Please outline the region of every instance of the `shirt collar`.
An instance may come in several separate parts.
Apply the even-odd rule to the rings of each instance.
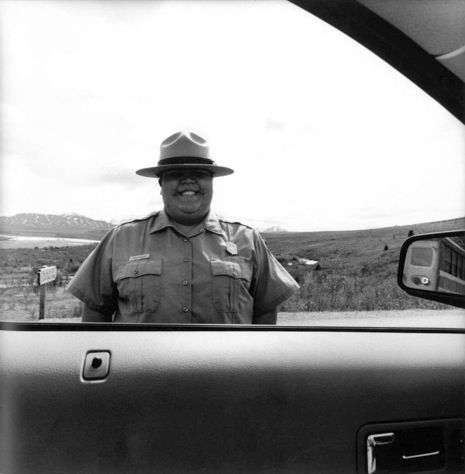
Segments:
[[[167,227],[172,227],[171,221],[167,215],[164,210],[163,210],[157,213],[153,216],[151,225],[150,226],[150,233],[154,233],[164,229]]]
[[[170,219],[164,210],[162,210],[153,217],[155,217],[150,227],[150,233],[154,233],[162,230],[168,227],[174,227]],[[205,219],[203,225],[204,229],[211,232],[216,234],[223,235],[219,220],[215,213],[210,210],[209,213]]]

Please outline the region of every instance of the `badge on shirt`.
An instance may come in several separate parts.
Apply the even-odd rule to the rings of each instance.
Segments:
[[[227,251],[232,255],[237,255],[237,245],[232,242],[227,242],[226,245]]]
[[[145,259],[149,259],[150,255],[151,254],[141,254],[143,255],[131,256],[129,259],[129,261],[136,261]]]

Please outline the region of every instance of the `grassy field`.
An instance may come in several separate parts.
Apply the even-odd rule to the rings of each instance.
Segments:
[[[454,220],[425,224],[356,231],[272,234],[264,235],[270,249],[277,257],[301,286],[301,290],[282,305],[279,310],[286,312],[319,311],[364,311],[420,309],[446,309],[445,305],[413,297],[402,291],[397,284],[397,269],[400,249],[410,232],[416,234],[459,229],[465,227],[465,218]],[[304,266],[286,266],[290,255],[320,262],[320,270],[310,271]]]
[[[416,234],[464,228],[465,219],[437,223],[359,231],[265,234],[267,245],[301,286],[301,290],[278,308],[282,312],[311,312],[366,311],[419,309],[444,309],[450,307],[410,296],[398,288],[396,278],[400,247],[411,230]],[[39,293],[37,283],[37,272],[42,265],[54,265],[59,269],[56,283],[47,285],[46,319],[79,318],[82,305],[73,297],[64,292],[66,284],[95,246],[93,245],[61,247],[0,249],[0,308],[2,320],[33,321],[38,319],[39,303]],[[321,269],[313,271],[302,265],[287,265],[295,256],[318,261]]]
[[[66,247],[24,248],[0,249],[0,308],[2,320],[29,321],[39,320],[39,288],[37,284],[37,274],[41,266],[57,266],[57,281],[46,285],[46,294],[45,319],[79,318],[81,313],[81,302],[65,292],[66,284],[95,246],[95,244],[87,245]]]

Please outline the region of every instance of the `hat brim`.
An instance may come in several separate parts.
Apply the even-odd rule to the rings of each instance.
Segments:
[[[163,165],[159,166],[140,169],[136,171],[136,174],[145,177],[150,177],[159,178],[163,172],[170,170],[179,169],[184,169],[188,168],[193,169],[202,169],[210,171],[214,177],[220,177],[230,175],[234,173],[232,169],[215,165],[195,164],[174,164],[170,165]]]

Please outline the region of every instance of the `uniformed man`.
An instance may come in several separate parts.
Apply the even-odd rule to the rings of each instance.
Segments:
[[[248,226],[218,217],[210,209],[213,193],[212,179],[234,173],[232,169],[218,166],[211,160],[207,142],[195,133],[179,132],[163,141],[160,148],[160,158],[157,166],[138,170],[136,174],[147,177],[158,177],[164,204],[164,210],[117,226],[109,232],[83,264],[67,288],[71,293],[84,302],[82,322],[202,323],[255,324],[275,324],[277,320],[277,307],[299,288],[297,284],[269,251],[260,235]]]

